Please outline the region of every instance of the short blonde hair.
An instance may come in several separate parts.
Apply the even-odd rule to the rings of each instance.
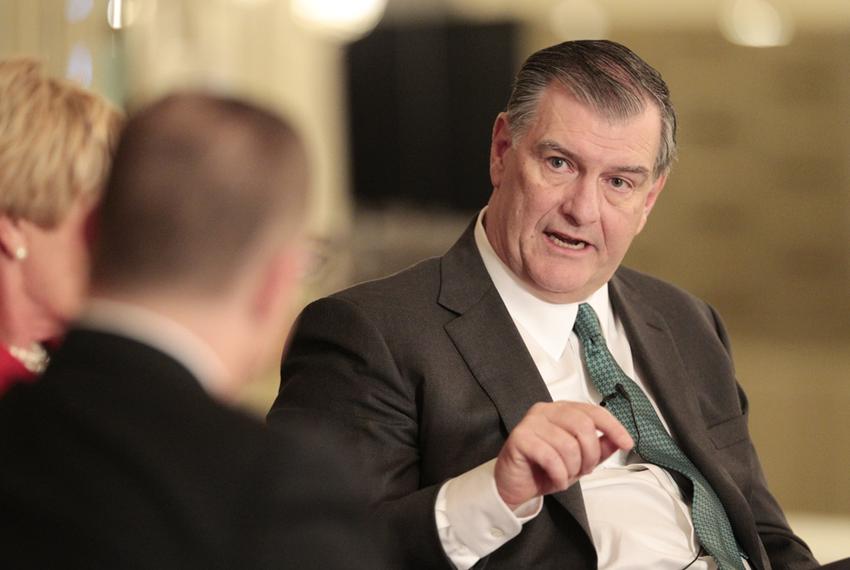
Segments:
[[[16,219],[24,219],[45,228],[53,228],[63,220],[78,197],[85,194],[98,196],[101,192],[122,123],[122,114],[105,99],[70,82],[45,76],[39,61],[29,58],[16,58],[0,61],[0,214]]]

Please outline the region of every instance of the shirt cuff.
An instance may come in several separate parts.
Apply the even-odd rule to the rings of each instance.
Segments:
[[[458,569],[466,570],[519,534],[523,524],[537,516],[542,508],[543,498],[538,496],[526,502],[513,511],[502,500],[496,487],[494,474],[495,458],[455,478],[448,480],[439,491],[435,506],[437,528],[444,551]]]

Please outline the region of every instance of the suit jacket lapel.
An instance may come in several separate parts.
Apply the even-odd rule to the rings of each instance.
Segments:
[[[674,438],[715,489],[724,504],[741,546],[751,557],[750,564],[760,565],[760,540],[752,530],[755,526],[749,506],[729,474],[719,466],[712,456],[713,443],[703,425],[697,396],[684,364],[676,348],[675,340],[664,318],[652,305],[651,301],[643,297],[615,274],[610,283],[610,295],[613,309],[623,323],[632,349],[632,353],[643,381],[652,394]]]
[[[442,282],[439,303],[460,315],[446,325],[445,329],[474,376],[495,406],[507,431],[512,431],[532,405],[538,402],[551,402],[551,397],[504,304],[486,271],[474,240],[474,220],[460,239],[441,261]],[[590,541],[590,533],[580,485],[573,485],[568,490],[552,495],[577,521],[585,531]]]
[[[676,349],[675,342],[663,317],[637,292],[616,277],[610,283],[610,296],[614,311],[624,325],[641,378],[654,397],[675,438],[681,444],[692,441],[702,435],[700,430],[694,430],[694,419],[700,417],[697,396],[688,380],[684,365]]]

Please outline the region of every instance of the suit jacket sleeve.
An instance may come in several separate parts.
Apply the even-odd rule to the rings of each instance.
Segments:
[[[752,484],[749,501],[757,530],[773,569],[800,569],[817,567],[817,563],[806,544],[791,530],[778,503],[768,488],[767,482],[755,448],[748,435],[746,443],[750,457]],[[730,342],[724,326],[715,310],[709,306],[720,339],[731,357]],[[744,418],[748,417],[748,401],[742,388],[738,384],[738,391]]]
[[[246,551],[257,558],[256,568],[272,569],[276,568],[369,570],[388,567],[389,563],[378,546],[377,533],[367,515],[366,499],[349,471],[346,450],[333,448],[327,444],[338,437],[336,425],[291,410],[276,422],[276,433],[268,433],[269,452],[258,465],[258,475],[254,489],[256,500],[244,514],[244,519],[239,526],[244,529],[248,544]]]
[[[403,528],[404,532],[394,532],[392,554],[395,567],[452,568],[442,549],[434,518],[434,505],[440,485],[420,486],[418,416],[415,379],[403,377],[383,334],[361,309],[351,301],[333,297],[317,301],[306,308],[299,319],[281,370],[281,390],[267,418],[272,426],[281,421],[290,410],[308,410],[315,414],[332,418],[346,426],[347,436],[331,444],[352,453],[359,461],[350,467],[364,486],[380,525],[386,530]]]

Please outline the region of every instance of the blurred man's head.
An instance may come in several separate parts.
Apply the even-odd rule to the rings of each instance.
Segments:
[[[301,228],[306,208],[308,179],[305,150],[293,129],[277,115],[244,102],[198,94],[177,94],[166,98],[140,111],[128,121],[117,151],[99,216],[99,244],[95,255],[94,280],[124,287],[184,289],[199,293],[222,291],[236,278],[248,255],[269,232],[295,236]]]
[[[227,330],[202,330],[208,341],[232,352],[227,356],[238,363],[233,367],[237,374],[251,372],[246,363],[279,349],[284,319],[295,297],[302,259],[302,234],[307,205],[308,177],[305,148],[292,127],[277,115],[242,101],[195,93],[186,93],[169,96],[134,114],[123,131],[99,213],[92,282],[96,294],[145,302],[196,319],[230,318]]]
[[[607,41],[576,41],[549,47],[530,56],[519,73],[506,111],[498,116],[493,131],[489,169],[494,190],[485,217],[485,228],[496,253],[534,295],[553,303],[570,303],[586,299],[609,280],[622,261],[633,240],[643,227],[664,185],[675,153],[676,120],[666,85],[657,72],[626,47]]]

